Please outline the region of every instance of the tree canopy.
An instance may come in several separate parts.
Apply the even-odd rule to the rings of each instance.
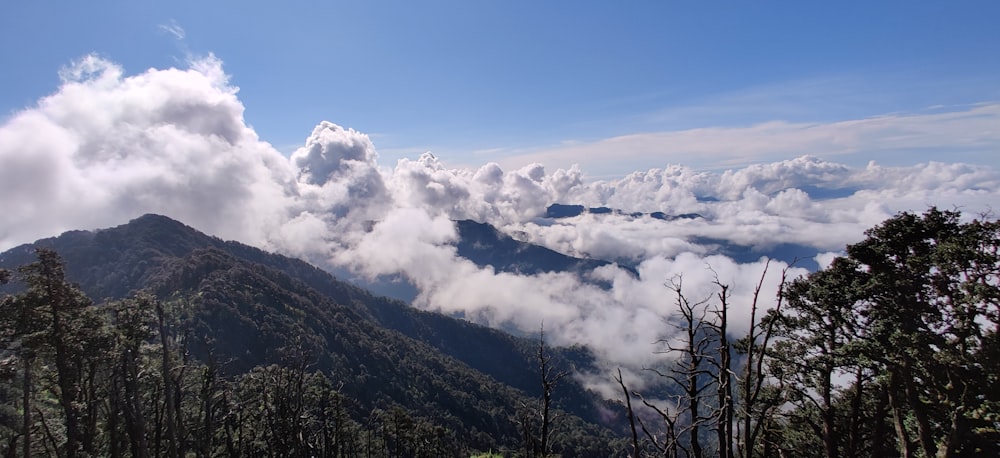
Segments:
[[[827,267],[800,278],[782,280],[774,309],[763,310],[763,274],[752,298],[750,324],[734,326],[729,286],[716,279],[716,295],[689,299],[680,277],[666,280],[665,297],[677,310],[665,322],[665,334],[680,336],[657,343],[670,366],[658,373],[666,389],[656,393],[629,390],[620,370],[616,376],[623,398],[615,435],[564,411],[559,398],[556,394],[574,387],[555,348],[528,345],[526,367],[520,368],[515,355],[489,351],[501,337],[449,322],[444,327],[397,312],[384,302],[360,305],[363,296],[329,282],[315,272],[283,259],[281,269],[237,259],[218,242],[180,257],[159,255],[160,268],[131,264],[104,276],[88,271],[105,288],[115,279],[148,279],[156,294],[140,292],[95,303],[68,279],[62,259],[53,249],[36,249],[36,259],[13,270],[0,270],[0,282],[14,281],[23,287],[0,300],[0,452],[7,456],[245,456],[462,456],[499,447],[507,455],[727,457],[1000,456],[1000,223],[986,218],[966,219],[958,212],[932,208],[921,214],[901,213],[870,229]],[[451,355],[485,367],[501,354],[505,370],[492,373],[507,380],[531,379],[538,399],[475,371]],[[749,328],[746,335],[730,335],[733,328]],[[288,275],[293,271],[305,272],[305,282]],[[384,327],[389,322],[407,333]]]

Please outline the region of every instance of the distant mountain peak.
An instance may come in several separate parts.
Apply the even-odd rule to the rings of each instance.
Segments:
[[[577,217],[585,213],[597,215],[604,215],[608,214],[623,215],[633,218],[649,217],[660,220],[671,221],[679,219],[691,219],[702,218],[702,215],[695,213],[686,213],[674,215],[664,213],[659,211],[650,213],[634,212],[628,212],[623,210],[606,207],[586,207],[582,205],[570,205],[555,203],[547,207],[545,217],[552,219],[570,218]]]
[[[527,275],[534,275],[551,272],[569,272],[577,274],[583,280],[587,280],[587,273],[613,263],[604,260],[577,258],[563,254],[545,247],[517,240],[489,224],[468,220],[455,221],[460,236],[456,246],[458,255],[471,261],[480,267],[492,266],[497,272],[503,272]],[[632,269],[623,267],[634,273]]]

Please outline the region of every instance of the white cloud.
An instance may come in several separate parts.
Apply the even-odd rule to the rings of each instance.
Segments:
[[[369,136],[329,122],[317,124],[303,146],[286,158],[246,125],[238,93],[214,55],[192,61],[187,69],[152,70],[126,77],[119,66],[97,56],[87,56],[61,71],[63,82],[56,92],[0,124],[0,203],[6,215],[0,222],[0,249],[72,229],[114,226],[146,212],[163,213],[212,234],[306,258],[320,265],[346,267],[363,276],[404,275],[421,289],[415,306],[459,314],[494,326],[508,325],[533,333],[544,320],[547,335],[557,344],[588,344],[605,360],[636,369],[656,362],[652,343],[670,333],[671,296],[664,282],[681,274],[692,298],[710,295],[715,278],[732,285],[734,314],[745,329],[752,291],[765,265],[756,258],[785,243],[807,247],[822,266],[847,244],[861,239],[864,230],[902,210],[921,211],[931,204],[978,214],[1000,200],[1000,173],[990,166],[926,161],[912,166],[870,165],[855,167],[799,152],[905,148],[919,144],[944,148],[984,148],[997,143],[997,104],[932,115],[902,115],[823,125],[776,122],[743,129],[707,129],[615,139],[570,147],[535,157],[566,161],[592,153],[604,158],[612,145],[617,156],[686,151],[718,164],[765,157],[762,163],[716,172],[681,164],[635,172],[616,180],[592,181],[579,166],[550,169],[534,161],[508,170],[493,162],[477,168],[451,168],[431,153],[383,166]],[[637,269],[639,277],[616,267],[606,267],[593,274],[614,286],[606,291],[565,272],[526,276],[479,268],[456,254],[456,218],[487,222],[508,233],[567,254],[627,261]],[[625,212],[551,220],[542,217],[550,203],[611,207]],[[720,243],[750,247],[744,263],[718,254]],[[783,262],[772,262],[765,288],[771,301]],[[664,221],[647,216],[652,212],[700,216]]]
[[[833,263],[834,259],[840,256],[843,256],[844,253],[840,252],[824,252],[816,255],[815,260],[817,264],[820,269],[825,269]]]
[[[500,163],[514,168],[533,161],[563,167],[579,163],[587,170],[604,170],[608,173],[622,173],[619,164],[642,163],[683,164],[694,167],[712,169],[739,167],[806,154],[832,160],[842,156],[859,155],[909,162],[914,155],[924,158],[942,155],[975,155],[984,159],[995,153],[1000,144],[1000,104],[996,102],[953,108],[949,111],[893,114],[825,123],[811,123],[776,121],[763,122],[744,127],[711,127],[669,131],[655,131],[622,135],[590,142],[576,142],[505,158]]]
[[[307,138],[305,146],[295,151],[291,157],[292,162],[299,170],[299,179],[307,183],[321,185],[335,178],[335,173],[351,167],[354,162],[371,167],[375,166],[377,158],[374,146],[368,136],[351,129],[346,129],[325,120],[315,127],[311,135]]]
[[[153,70],[125,78],[119,66],[91,54],[62,70],[63,83],[57,92],[39,101],[37,105],[14,115],[0,127],[0,180],[6,184],[2,199],[6,219],[0,232],[0,244],[6,246],[63,230],[114,225],[148,211],[171,215],[218,235],[262,244],[269,225],[277,222],[289,204],[288,186],[295,177],[287,161],[245,125],[235,88],[229,86],[218,60],[210,57],[198,62],[202,70]]]
[[[182,27],[174,20],[172,20],[168,23],[159,25],[158,28],[162,31],[171,35],[177,40],[184,40],[186,33],[183,27]]]

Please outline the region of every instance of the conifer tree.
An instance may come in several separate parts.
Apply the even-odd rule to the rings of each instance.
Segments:
[[[41,247],[35,251],[38,258],[36,262],[17,268],[18,277],[26,286],[26,290],[7,301],[16,322],[14,331],[20,338],[25,364],[25,435],[30,424],[30,409],[27,404],[30,398],[31,382],[31,359],[42,353],[51,360],[55,368],[58,399],[62,409],[66,440],[62,447],[64,456],[71,458],[83,451],[93,453],[93,438],[87,435],[84,427],[92,422],[94,413],[86,404],[88,400],[83,398],[85,372],[89,363],[99,356],[93,353],[100,347],[101,329],[90,300],[75,286],[66,281],[64,263],[55,251]],[[25,450],[30,453],[31,441],[26,435]]]

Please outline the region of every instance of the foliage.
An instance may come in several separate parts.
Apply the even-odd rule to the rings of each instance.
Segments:
[[[0,302],[0,451],[3,455],[74,456],[467,456],[490,449],[488,456],[778,456],[998,456],[1000,448],[1000,222],[984,220],[963,221],[959,213],[932,209],[921,215],[902,213],[874,228],[825,269],[784,284],[771,311],[758,307],[762,281],[753,296],[748,336],[731,336],[729,287],[717,281],[718,293],[710,298],[686,298],[679,277],[670,285],[679,315],[667,322],[685,338],[661,341],[660,351],[677,355],[675,366],[661,370],[663,392],[631,391],[618,373],[627,423],[615,425],[618,434],[593,422],[608,409],[565,374],[574,366],[592,368],[592,356],[579,349],[557,349],[497,332],[372,296],[306,264],[206,236],[162,217],[145,217],[123,227],[94,233],[75,232],[47,241],[74,261],[66,265],[53,249],[17,249],[2,256],[0,283],[12,280]]]
[[[661,373],[674,394],[660,397],[673,400],[665,406],[647,402],[641,393],[629,390],[619,374],[627,417],[648,439],[641,444],[633,431],[633,455],[704,456],[709,449],[721,456],[917,456],[997,456],[1000,452],[1000,391],[996,382],[1000,379],[1000,222],[982,220],[962,221],[960,213],[930,209],[921,215],[902,213],[867,231],[865,240],[847,247],[847,255],[836,259],[828,268],[782,284],[775,308],[764,313],[757,306],[760,284],[754,296],[748,334],[730,346],[727,330],[728,286],[717,282],[719,291],[715,298],[688,298],[682,293],[679,279],[669,282],[680,319],[673,322],[682,337],[668,342],[667,351],[677,356],[672,368]],[[644,420],[643,407],[657,413],[658,426]],[[698,433],[701,426],[712,426],[716,434],[714,439]]]
[[[133,290],[132,294],[93,305],[86,299],[80,328],[88,338],[102,337],[78,356],[86,373],[74,380],[81,421],[87,430],[76,447],[90,455],[155,456],[262,454],[274,456],[461,456],[472,450],[519,450],[516,406],[533,402],[528,396],[490,378],[438,350],[438,345],[454,345],[454,336],[439,336],[433,346],[383,326],[373,315],[372,297],[297,262],[204,237],[156,218],[152,228],[119,228],[119,233],[71,234],[68,252],[87,255],[66,271],[90,279],[85,288],[115,294]],[[53,352],[40,352],[33,365],[30,440],[35,455],[68,454],[66,414],[59,407]],[[452,320],[435,323],[422,314],[392,318],[390,303],[382,300],[377,313],[433,337],[449,327],[460,329],[471,339],[480,331],[497,350],[507,358],[523,355],[524,365],[511,360],[505,370],[532,365],[531,344]],[[574,456],[607,456],[614,436],[607,430],[566,415],[569,420],[553,437],[551,448]],[[0,453],[24,443],[19,408],[25,372],[15,357],[5,367],[0,395],[14,407],[0,418]],[[3,324],[5,349],[17,352],[31,328],[19,329],[13,319]],[[5,308],[20,304],[26,276],[18,276],[15,294],[4,299]],[[115,264],[120,260],[133,260],[146,255],[141,266]],[[235,256],[232,252],[268,262],[261,265]],[[76,297],[87,298],[65,281]],[[95,245],[112,251],[97,255]],[[5,310],[4,317],[20,317]],[[306,273],[294,278],[288,272]]]
[[[866,240],[847,247],[847,257],[837,260],[831,267],[792,284],[788,290],[790,309],[782,318],[787,338],[773,358],[784,363],[781,375],[800,406],[788,418],[812,425],[825,442],[826,455],[865,456],[870,450],[883,451],[894,448],[904,456],[994,456],[1000,452],[998,442],[995,380],[1000,376],[1000,365],[987,363],[996,352],[996,336],[1000,322],[1000,224],[994,221],[961,222],[961,214],[932,208],[922,215],[903,213],[866,232]],[[886,430],[890,420],[897,440],[894,445],[879,443],[870,430]],[[836,378],[853,374],[851,385],[836,384]]]

